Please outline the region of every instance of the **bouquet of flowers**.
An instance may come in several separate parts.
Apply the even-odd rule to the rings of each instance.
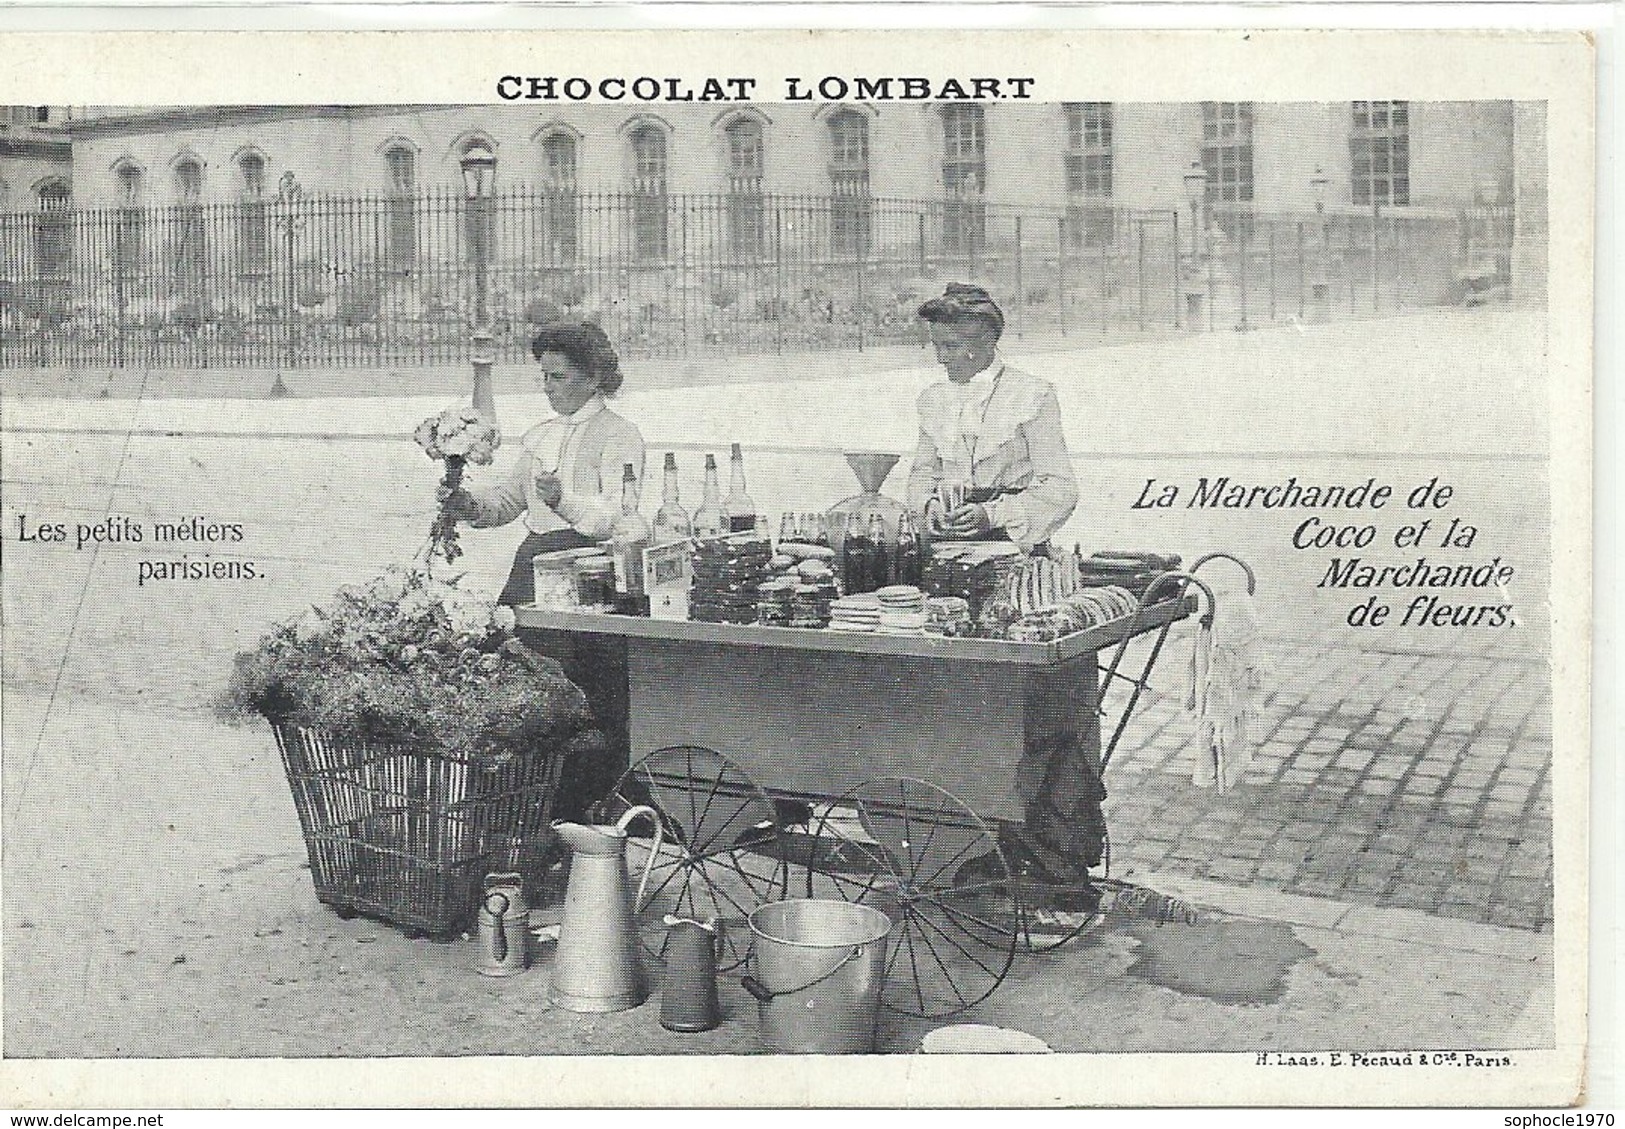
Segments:
[[[394,566],[364,586],[343,586],[332,600],[270,630],[254,649],[238,655],[222,705],[225,716],[239,719],[251,716],[323,730],[339,739],[400,743],[424,743],[468,759],[498,762],[545,744],[570,753],[592,749],[600,739],[583,695],[554,660],[537,655],[512,636],[513,611],[431,575],[426,565]]]
[[[445,461],[446,467],[442,483],[446,496],[432,526],[429,552],[431,557],[437,552],[449,563],[461,554],[456,527],[456,516],[451,507],[451,495],[460,487],[465,465],[470,462],[480,466],[490,464],[501,441],[499,430],[472,406],[454,406],[419,423],[413,437],[430,458]]]

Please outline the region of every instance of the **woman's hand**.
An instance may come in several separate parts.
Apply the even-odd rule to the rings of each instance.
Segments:
[[[985,505],[976,503],[967,503],[960,506],[947,515],[946,522],[947,532],[951,535],[964,538],[973,538],[985,535],[992,531],[993,525]]]
[[[534,475],[534,487],[537,497],[550,508],[556,509],[562,498],[562,482],[557,474],[544,472]]]
[[[468,491],[460,487],[453,489],[442,483],[437,487],[437,500],[443,509],[450,513],[455,520],[471,522],[478,518],[480,510],[477,502]]]

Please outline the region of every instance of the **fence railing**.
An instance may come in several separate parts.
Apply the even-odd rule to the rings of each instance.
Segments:
[[[732,194],[669,196],[654,181],[628,194],[583,194],[564,186],[513,190],[480,202],[453,195],[325,197],[0,215],[0,365],[256,366],[373,365],[450,362],[466,356],[482,260],[499,358],[521,360],[531,326],[560,317],[594,317],[629,356],[672,356],[866,347],[921,340],[914,309],[949,279],[976,280],[999,295],[1013,335],[1245,328],[1291,319],[1327,319],[1445,303],[1507,281],[1513,221],[1508,209],[1428,215],[1284,215],[1216,209],[1194,222],[1190,212],[1131,210],[1083,201],[1047,212],[969,198],[929,201],[872,198],[857,191],[816,197],[766,195],[743,180]]]

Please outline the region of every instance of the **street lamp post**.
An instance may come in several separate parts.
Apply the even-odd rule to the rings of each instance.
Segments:
[[[1329,275],[1331,251],[1330,247],[1329,224],[1325,212],[1329,180],[1318,164],[1309,182],[1321,228],[1320,253],[1317,257],[1316,276],[1310,284],[1311,293],[1317,304],[1317,314],[1319,302],[1329,300]]]
[[[292,170],[283,173],[278,182],[277,197],[280,207],[279,224],[283,230],[285,245],[285,264],[284,309],[286,360],[289,367],[294,367],[298,364],[299,330],[297,307],[297,282],[296,245],[297,235],[305,222],[298,215],[304,192]],[[279,373],[273,388],[273,395],[286,390]]]
[[[475,304],[471,342],[471,361],[473,369],[473,407],[494,424],[496,417],[492,379],[493,355],[493,337],[488,308],[488,271],[490,252],[490,213],[494,188],[496,156],[484,141],[474,141],[465,151],[460,161],[470,213],[475,276]]]
[[[1199,161],[1195,161],[1185,173],[1183,179],[1187,199],[1191,205],[1192,227],[1191,252],[1193,259],[1199,254],[1198,238],[1202,228],[1200,212],[1206,200],[1206,189],[1208,181],[1208,175]]]

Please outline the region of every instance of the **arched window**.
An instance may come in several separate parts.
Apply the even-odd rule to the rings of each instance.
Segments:
[[[58,300],[65,303],[67,298],[67,287],[72,265],[72,233],[71,192],[64,180],[50,179],[36,188],[39,209],[35,230],[35,250],[36,268],[48,294],[52,296],[50,304],[54,309]]]
[[[205,222],[201,201],[203,182],[203,169],[200,162],[192,158],[183,158],[174,165],[176,186],[181,202],[176,218],[173,267],[177,283],[184,289],[195,289],[201,285],[207,263],[207,248]]]
[[[417,186],[416,151],[404,144],[395,144],[384,152],[388,184],[387,188],[385,256],[388,266],[394,270],[408,272],[415,268],[417,248]]]
[[[764,241],[764,210],[763,189],[764,139],[762,122],[754,116],[740,115],[724,129],[727,149],[729,236],[731,248],[735,256],[752,260],[761,255]]]
[[[115,269],[121,277],[132,277],[138,273],[144,239],[145,213],[142,208],[143,199],[144,175],[142,169],[132,162],[126,161],[114,167],[119,206],[116,227],[114,258]]]
[[[241,177],[238,231],[238,271],[245,276],[261,276],[267,273],[269,261],[268,244],[268,222],[266,192],[267,171],[265,158],[256,151],[242,154],[237,163]]]
[[[203,170],[201,165],[196,159],[186,158],[178,162],[174,167],[177,194],[183,203],[197,203],[201,200],[203,184]]]
[[[543,190],[539,217],[543,258],[549,265],[574,262],[577,250],[577,188],[578,144],[575,136],[561,128],[546,135],[541,142],[542,156]]]
[[[945,198],[943,239],[945,253],[974,255],[983,244],[985,236],[986,139],[983,107],[972,103],[951,103],[942,107],[943,151],[942,174]]]
[[[831,235],[832,253],[837,256],[858,257],[868,253],[871,236],[871,195],[869,153],[869,119],[866,115],[850,109],[841,109],[828,118],[831,157],[829,173],[832,198]]]
[[[658,125],[648,121],[634,126],[629,135],[632,163],[632,210],[634,255],[641,260],[664,260],[668,254],[667,194],[668,158],[666,132]]]

